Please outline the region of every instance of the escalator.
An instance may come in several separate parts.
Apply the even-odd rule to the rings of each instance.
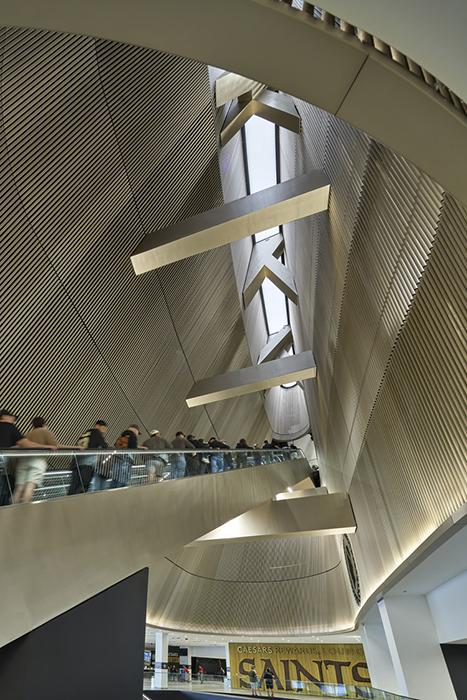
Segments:
[[[300,451],[285,450],[217,452],[215,461],[204,453],[170,453],[105,451],[65,452],[37,452],[28,450],[26,455],[47,461],[43,482],[34,494],[32,503],[7,505],[0,508],[0,597],[9,604],[3,606],[0,634],[0,646],[6,644],[145,567],[149,567],[148,619],[155,616],[156,604],[155,595],[158,566],[175,551],[310,476],[309,464]],[[11,502],[14,498],[14,478],[15,460],[25,459],[25,451],[10,451],[1,455],[3,502]],[[85,479],[81,478],[82,465],[89,462],[93,465],[94,475],[87,492],[68,495],[73,480],[86,489]],[[215,466],[217,473],[199,473]]]

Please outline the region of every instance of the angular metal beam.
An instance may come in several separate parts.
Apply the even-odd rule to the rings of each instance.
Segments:
[[[300,117],[295,107],[293,100],[290,96],[278,93],[269,90],[265,90],[255,98],[245,103],[239,101],[232,104],[228,112],[227,116],[220,134],[220,140],[221,146],[224,146],[245,124],[253,115],[258,116],[295,133],[300,133],[301,123]]]
[[[287,296],[289,300],[296,304],[298,301],[298,295],[293,277],[290,271],[279,261],[272,257],[267,263],[260,261],[254,261],[254,267],[250,266],[247,280],[243,294],[244,307],[246,308],[251,302],[253,298],[260,288],[263,281],[267,278]]]
[[[290,347],[293,342],[293,336],[290,326],[285,326],[279,331],[271,336],[266,344],[262,349],[258,357],[258,364],[278,358],[282,352]]]
[[[292,275],[289,269],[277,259],[279,251],[283,251],[283,239],[281,235],[277,234],[269,239],[256,243],[251,253],[248,270],[243,290],[243,301],[245,309],[250,304],[255,295],[259,290],[263,281],[267,278],[285,294],[289,300],[296,304],[298,301],[298,295],[295,283]]]
[[[240,97],[247,99],[252,99],[264,86],[262,83],[231,72],[225,72],[215,81],[215,88],[216,108],[220,107],[230,101]]]
[[[327,209],[329,194],[329,182],[324,172],[316,170],[208,211],[149,234],[143,240],[131,257],[132,264],[137,275],[148,271],[191,256],[232,242],[276,226],[309,216]]]
[[[306,351],[299,354],[289,356],[246,368],[202,379],[195,383],[186,398],[187,407],[193,407],[231,398],[238,396],[263,390],[289,382],[312,378],[316,377],[316,367],[312,351]]]
[[[349,496],[345,493],[335,493],[315,496],[310,488],[310,495],[302,491],[300,496],[289,499],[268,501],[237,517],[194,541],[192,545],[242,542],[267,538],[307,535],[308,536],[323,536],[349,534],[355,533],[357,527]]]

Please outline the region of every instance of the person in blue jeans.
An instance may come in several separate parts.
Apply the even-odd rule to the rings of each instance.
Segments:
[[[186,456],[182,451],[178,454],[172,454],[172,478],[176,479],[183,478],[186,474]],[[172,443],[174,450],[195,450],[194,446],[186,437],[183,431],[178,431]]]
[[[229,459],[230,455],[223,454],[230,449],[228,445],[220,441],[214,437],[211,437],[208,442],[210,449],[215,452],[210,456],[211,473],[223,472],[226,466],[229,470],[231,467],[231,463]]]

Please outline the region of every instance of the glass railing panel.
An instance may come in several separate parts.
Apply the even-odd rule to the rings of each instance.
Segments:
[[[113,489],[154,484],[162,481],[220,473],[298,459],[306,459],[299,449],[237,450],[224,451],[207,449],[202,451],[180,451],[170,450],[159,452],[142,449],[131,451],[111,450],[16,450],[0,452],[0,505],[4,505],[50,500],[67,496]]]

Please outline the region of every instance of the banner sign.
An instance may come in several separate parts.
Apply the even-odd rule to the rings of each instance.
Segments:
[[[255,644],[229,643],[232,688],[250,688],[249,672],[254,668],[261,681],[266,668],[270,669],[274,677],[274,685],[277,690],[303,690],[307,683],[319,688],[324,684],[345,684],[357,686],[367,686],[371,684],[362,644]]]

